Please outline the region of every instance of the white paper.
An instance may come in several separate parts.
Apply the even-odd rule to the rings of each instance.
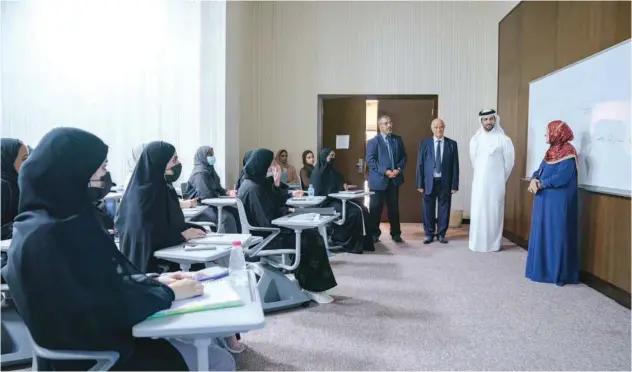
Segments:
[[[303,213],[305,214],[300,214],[290,217],[289,220],[293,222],[314,222],[319,221],[320,217],[321,216],[317,213]]]
[[[160,311],[152,316],[157,317],[163,315],[167,315],[184,311],[190,311],[195,309],[206,310],[218,309],[226,307],[232,307],[243,304],[239,295],[232,287],[227,277],[219,280],[202,282],[204,289],[204,293],[200,296],[182,300],[177,300],[172,302],[171,308]]]
[[[336,138],[336,149],[349,149],[350,136],[348,135],[337,135]]]

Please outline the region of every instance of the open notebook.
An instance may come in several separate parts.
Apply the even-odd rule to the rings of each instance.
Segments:
[[[239,295],[233,288],[228,278],[217,280],[203,282],[204,288],[204,294],[200,296],[188,299],[175,301],[172,304],[171,308],[160,311],[147,318],[150,319],[195,312],[220,309],[243,306],[244,304]]]

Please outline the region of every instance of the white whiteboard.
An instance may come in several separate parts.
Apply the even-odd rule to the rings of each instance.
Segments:
[[[572,129],[575,136],[573,143],[579,153],[579,184],[586,188],[613,194],[629,196],[632,189],[631,181],[632,175],[632,134],[630,117],[631,103],[631,47],[630,40],[626,41],[530,83],[529,90],[529,110],[526,177],[530,177],[539,166],[548,147],[544,140],[546,125],[552,120],[564,120]]]

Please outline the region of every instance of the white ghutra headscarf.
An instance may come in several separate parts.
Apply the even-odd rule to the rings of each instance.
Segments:
[[[479,151],[491,154],[497,146],[501,145],[504,137],[505,137],[505,133],[500,124],[500,119],[495,110],[491,109],[487,109],[479,112],[478,124],[479,128],[475,135],[472,138],[470,142],[470,157],[474,168],[476,167],[475,160]],[[489,132],[485,130],[483,123],[484,118],[494,116],[496,120],[493,129]]]

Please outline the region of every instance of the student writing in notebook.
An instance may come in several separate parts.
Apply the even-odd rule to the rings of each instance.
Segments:
[[[15,220],[14,231],[8,262],[2,273],[10,287],[13,299],[34,341],[42,347],[53,349],[100,351],[118,351],[120,358],[111,370],[134,371],[184,371],[197,368],[195,347],[161,339],[135,338],[132,334],[132,327],[156,312],[169,308],[174,300],[187,298],[201,294],[202,286],[194,281],[167,277],[158,281],[144,275],[120,253],[112,240],[101,227],[93,211],[94,194],[88,190],[97,186],[106,171],[106,159],[108,148],[97,136],[75,128],[56,128],[43,137],[28,162],[24,163],[19,181],[21,187],[18,215]],[[86,370],[92,366],[93,361],[48,360],[38,359],[39,370]],[[211,370],[235,370],[235,361],[229,353],[216,346],[210,346],[209,351]]]

